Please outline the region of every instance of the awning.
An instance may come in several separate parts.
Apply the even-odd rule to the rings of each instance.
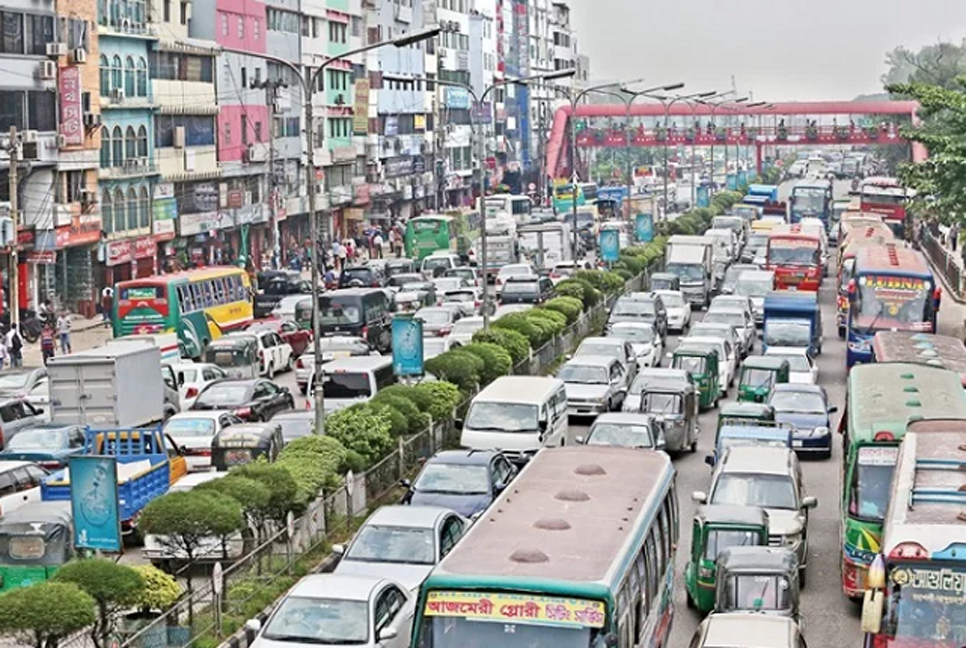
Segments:
[[[221,53],[221,47],[213,41],[189,38],[177,39],[178,40],[163,38],[158,42],[158,50],[172,52],[180,52],[205,56],[215,56]]]

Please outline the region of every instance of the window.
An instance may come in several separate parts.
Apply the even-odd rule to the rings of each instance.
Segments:
[[[125,200],[123,191],[119,188],[114,191],[114,198],[113,202],[114,206],[114,232],[120,232],[126,230],[125,205]]]
[[[146,60],[142,57],[137,60],[136,83],[137,96],[144,97],[148,97],[148,73]]]
[[[64,202],[79,202],[80,198],[81,190],[86,187],[85,171],[68,171],[63,174],[65,186]]]
[[[189,6],[187,2],[182,1],[180,4],[180,23],[183,25],[187,25],[188,17],[188,6]]]
[[[132,186],[128,191],[127,197],[128,223],[128,229],[137,229],[139,216],[138,201],[137,191]]]
[[[228,36],[229,29],[228,20],[228,16],[224,13],[220,13],[221,24],[221,28],[222,36]]]
[[[108,60],[106,56],[102,54],[99,59],[100,93],[100,97],[109,97],[111,88],[110,77],[110,70]]]
[[[248,124],[248,116],[242,113],[241,118],[241,141],[243,145],[247,145],[249,143]]]
[[[171,22],[171,0],[163,0],[163,22]]]
[[[2,23],[2,37],[0,37],[0,52],[11,54],[24,54],[24,36],[23,32],[24,14],[16,12],[4,11],[0,15],[0,23]]]
[[[142,185],[140,192],[140,228],[149,228],[151,224],[150,211],[150,202],[147,188]]]
[[[270,31],[281,31],[296,34],[300,34],[300,22],[299,15],[294,12],[281,10],[272,8],[267,8],[267,29]]]
[[[223,135],[224,145],[231,145],[231,122],[226,120],[224,123]]]
[[[124,76],[124,87],[126,95],[129,97],[135,96],[135,66],[133,57],[128,56],[125,61]]]
[[[115,55],[112,59],[111,74],[111,85],[112,89],[118,89],[123,88],[123,69],[121,59],[119,55]]]
[[[101,200],[101,211],[104,231],[109,234],[114,232],[114,227],[111,194],[108,190],[104,190]]]
[[[261,32],[260,20],[257,18],[253,18],[253,36],[254,40],[260,40],[260,30]]]
[[[67,19],[67,27],[66,29],[69,49],[89,49],[88,35],[89,23],[85,20],[73,18]],[[61,21],[65,20],[61,17]]]
[[[645,555],[647,568],[646,579],[645,583],[649,601],[655,602],[658,590],[659,576],[661,569],[659,565],[653,526],[645,542]]]
[[[213,82],[213,57],[199,56],[168,52],[157,52],[152,54],[151,62],[152,78],[171,80]]]
[[[141,158],[148,158],[148,144],[147,131],[145,126],[141,125],[138,130],[137,135],[137,156]]]
[[[239,39],[243,39],[245,34],[244,25],[244,17],[240,15],[237,19],[237,35]]]
[[[263,142],[262,133],[262,122],[257,120],[254,124],[254,133],[256,142]]]
[[[345,24],[329,21],[329,38],[330,42],[344,44],[347,42],[347,29]]]
[[[248,88],[247,77],[247,68],[241,67],[241,86],[244,90]]]
[[[132,126],[128,126],[125,135],[125,161],[133,159],[137,157],[137,141],[135,131]]]
[[[160,148],[174,147],[174,132],[176,128],[181,127],[185,128],[185,146],[210,146],[215,144],[215,116],[167,115],[158,115],[155,119],[155,145]],[[229,143],[227,128],[229,122],[226,121],[226,144]]]
[[[111,166],[111,142],[110,133],[107,127],[101,127],[101,134],[100,167],[107,168]]]
[[[122,166],[124,159],[124,137],[120,126],[115,126],[112,133],[112,166]]]

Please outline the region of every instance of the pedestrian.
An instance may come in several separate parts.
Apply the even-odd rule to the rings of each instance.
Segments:
[[[950,228],[948,236],[951,248],[954,253],[957,249],[959,227],[959,223],[954,223]]]
[[[57,331],[62,353],[65,355],[71,353],[71,343],[70,339],[71,325],[71,316],[66,310],[62,310],[60,315],[57,320]]]
[[[104,323],[106,327],[109,327],[112,321],[113,297],[114,292],[112,286],[106,286],[101,293],[101,306]]]
[[[17,326],[11,326],[10,330],[6,334],[4,342],[10,359],[10,367],[22,367],[22,358],[23,340]]]
[[[377,258],[383,258],[383,239],[382,235],[380,231],[376,231],[374,235],[372,240],[373,244],[373,249]]]
[[[5,365],[7,356],[8,354],[6,345],[5,340],[0,341],[0,369],[3,369]]]
[[[47,365],[49,359],[53,358],[55,355],[55,340],[53,327],[49,325],[45,325],[41,334],[41,347],[44,365]]]

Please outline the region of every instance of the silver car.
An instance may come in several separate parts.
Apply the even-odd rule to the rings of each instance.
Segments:
[[[588,337],[583,340],[574,353],[572,357],[578,357],[582,355],[591,355],[612,356],[620,360],[628,375],[629,382],[637,374],[639,369],[636,357],[630,343],[619,338],[613,337]]]
[[[661,299],[666,309],[667,321],[668,330],[683,332],[690,326],[692,312],[691,305],[685,298],[683,292],[670,290],[659,290],[655,292]]]
[[[750,298],[756,324],[763,325],[764,319],[764,301],[765,295],[774,290],[775,281],[774,272],[762,270],[755,272],[743,272],[735,287],[735,295]]]
[[[654,415],[646,413],[614,412],[599,415],[593,422],[586,436],[576,438],[577,443],[595,446],[605,445],[610,446],[664,450],[666,444],[663,423],[659,418]]]
[[[653,323],[643,322],[619,322],[612,324],[608,331],[608,337],[620,338],[630,343],[639,368],[648,367],[659,367],[664,351],[664,344]]]
[[[569,416],[595,416],[601,413],[620,409],[628,389],[628,375],[621,362],[613,356],[581,355],[570,360],[561,367],[556,377],[564,382],[567,398],[567,411]]]
[[[337,574],[388,577],[406,586],[414,593],[436,565],[454,546],[471,524],[469,520],[449,509],[431,506],[391,505],[379,508],[361,526],[348,546],[335,545],[332,550],[343,557],[333,573]]]
[[[747,311],[736,309],[717,309],[707,312],[701,324],[719,324],[731,326],[738,336],[744,357],[753,351],[757,338],[757,331],[754,319]]]
[[[717,648],[723,646],[741,646],[745,648],[806,648],[806,644],[801,630],[795,620],[789,617],[751,612],[731,612],[729,613],[713,613],[702,622],[689,645],[693,648]]]

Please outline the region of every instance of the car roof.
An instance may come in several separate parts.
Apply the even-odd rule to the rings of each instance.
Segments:
[[[820,395],[824,398],[826,395],[826,391],[824,387],[820,385],[801,383],[781,383],[775,385],[773,388],[773,393],[778,392],[801,392],[814,393]]]
[[[491,450],[456,449],[441,451],[437,453],[426,462],[429,463],[437,463],[467,465],[487,465],[493,457],[499,454],[499,451]]]
[[[484,318],[481,316],[470,316],[468,317],[463,317],[457,322],[457,326],[469,324],[481,324],[484,322]]]
[[[391,366],[392,362],[391,356],[354,356],[346,358],[337,358],[323,364],[323,371],[333,372],[338,371],[369,371],[381,368],[385,366]]]
[[[618,338],[598,336],[585,337],[579,346],[582,346],[586,343],[605,343],[614,346],[622,346],[627,343],[625,340]]]
[[[409,505],[384,505],[371,514],[363,525],[379,525],[415,528],[434,528],[439,519],[445,515],[454,513],[449,509],[437,506]]]
[[[188,410],[174,414],[165,421],[165,425],[172,420],[195,419],[210,419],[214,420],[225,414],[230,414],[231,410]]]
[[[654,322],[646,321],[623,321],[613,322],[610,326],[611,329],[618,328],[646,328],[654,330],[656,327]]]
[[[747,506],[712,504],[699,506],[694,516],[708,523],[728,523],[752,526],[767,525],[767,513],[761,508],[754,506]]]
[[[326,598],[361,601],[368,601],[372,593],[383,584],[387,582],[387,579],[371,576],[328,573],[306,575],[288,591],[288,597]],[[399,589],[406,590],[404,586]]]
[[[788,475],[791,471],[793,453],[791,449],[785,448],[758,446],[737,446],[728,449],[721,463],[721,472],[732,473],[738,473]]]
[[[227,475],[228,471],[210,471],[206,472],[195,472],[186,474],[176,481],[170,488],[175,491],[185,491],[190,490],[201,484],[221,478]]]
[[[591,427],[599,423],[612,423],[642,425],[651,425],[655,419],[654,415],[648,413],[628,412],[609,412],[598,415],[591,424]]]
[[[572,365],[579,366],[590,366],[607,367],[616,362],[619,362],[616,357],[610,356],[586,354],[586,355],[575,356],[575,357],[565,363],[564,366],[568,366]]]
[[[473,401],[488,402],[519,403],[532,404],[535,399],[541,399],[547,397],[563,386],[563,382],[557,378],[536,376],[503,376],[496,379],[477,394]]]
[[[769,572],[779,572],[796,568],[798,564],[797,556],[792,550],[783,547],[757,546],[735,546],[722,550],[718,555],[717,561],[719,566],[726,566],[730,570],[743,570]]]
[[[748,612],[750,613],[717,613],[710,616],[704,621],[707,629],[703,645],[712,648],[782,648],[791,647],[795,621],[789,617]]]

